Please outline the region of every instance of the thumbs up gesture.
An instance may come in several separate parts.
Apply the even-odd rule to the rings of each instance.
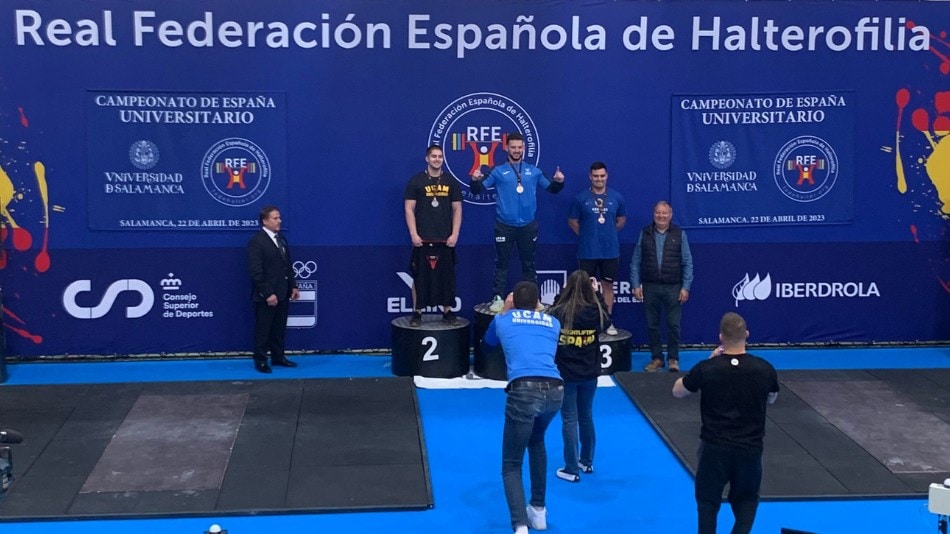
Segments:
[[[559,166],[558,166],[553,176],[553,180],[560,183],[564,181],[565,177],[563,173],[561,171]]]

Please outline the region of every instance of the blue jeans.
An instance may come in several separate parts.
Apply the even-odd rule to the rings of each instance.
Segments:
[[[506,405],[502,452],[502,475],[512,526],[527,525],[526,503],[522,472],[525,450],[528,450],[531,487],[530,505],[541,508],[545,506],[547,460],[544,437],[547,428],[561,406],[564,395],[564,388],[558,380],[546,381],[523,379],[510,382]]]
[[[735,519],[732,534],[746,534],[751,531],[759,500],[759,492],[762,475],[762,449],[744,449],[706,443],[702,443],[699,450],[699,460],[695,480],[695,495],[698,511],[698,533],[703,534],[717,534],[717,517],[722,501],[722,491],[728,481],[730,487],[728,497]]]
[[[585,381],[566,381],[564,385],[564,399],[561,410],[565,471],[572,474],[579,474],[578,461],[588,465],[593,465],[593,459],[595,444],[595,431],[592,413],[593,401],[597,386],[597,378]],[[578,457],[578,430],[580,439],[580,457]]]
[[[535,264],[535,256],[538,233],[538,224],[536,220],[522,227],[509,226],[496,220],[494,226],[495,250],[495,265],[493,285],[493,293],[504,298],[506,294],[508,267],[512,249],[517,246],[522,269],[522,280],[536,282],[537,278]]]
[[[679,360],[680,327],[682,307],[678,297],[682,286],[678,284],[665,284],[643,283],[643,301],[648,333],[648,341],[652,359],[664,360],[660,332],[660,319],[661,311],[665,311],[668,339],[667,349],[669,360]]]

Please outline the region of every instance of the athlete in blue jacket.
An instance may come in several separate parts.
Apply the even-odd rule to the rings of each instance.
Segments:
[[[494,229],[496,259],[493,284],[494,295],[491,306],[492,313],[499,313],[504,305],[501,296],[505,292],[509,259],[513,247],[517,246],[522,268],[523,280],[536,282],[535,253],[539,227],[535,218],[537,206],[536,191],[539,186],[552,193],[557,193],[563,188],[564,176],[558,167],[552,179],[548,179],[538,167],[523,161],[524,147],[523,137],[517,133],[507,134],[507,162],[494,168],[486,178],[478,169],[472,174],[471,193],[478,194],[486,188],[496,187],[496,219]]]

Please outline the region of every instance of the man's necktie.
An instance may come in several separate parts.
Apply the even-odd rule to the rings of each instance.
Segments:
[[[287,255],[287,249],[285,241],[282,235],[278,234],[277,233],[276,238],[277,244],[282,257],[282,258],[286,259]]]

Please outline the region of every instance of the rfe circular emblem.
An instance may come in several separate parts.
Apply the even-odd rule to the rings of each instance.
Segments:
[[[208,150],[201,161],[200,175],[206,191],[217,201],[227,206],[236,207],[246,206],[258,200],[267,191],[271,177],[271,168],[266,153],[252,141],[242,138],[227,138],[219,141]]]
[[[821,138],[809,134],[791,139],[777,153],[774,164],[773,171],[777,187],[786,197],[797,202],[810,202],[820,199],[834,188],[838,172],[838,158],[833,148]]]
[[[428,144],[442,146],[444,155],[444,166],[462,185],[463,200],[469,203],[483,205],[495,204],[496,192],[492,189],[476,195],[471,193],[467,179],[478,169],[492,168],[508,160],[505,150],[508,134],[516,132],[523,136],[525,149],[523,160],[534,165],[539,163],[540,147],[538,131],[529,114],[515,101],[503,95],[493,93],[482,92],[465,95],[448,104],[437,116],[430,131]]]

